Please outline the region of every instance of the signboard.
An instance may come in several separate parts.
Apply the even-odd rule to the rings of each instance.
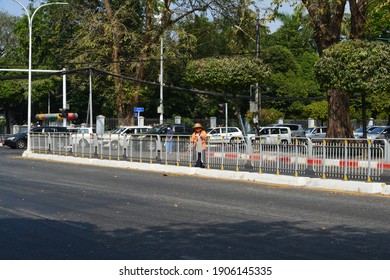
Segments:
[[[134,112],[144,112],[144,107],[134,107]]]

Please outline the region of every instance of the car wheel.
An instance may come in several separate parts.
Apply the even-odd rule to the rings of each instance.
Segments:
[[[25,149],[27,145],[25,141],[20,139],[21,140],[17,140],[15,144],[16,146],[16,148],[21,149]]]
[[[288,145],[288,141],[284,139],[282,140],[281,141],[281,145]]]
[[[155,150],[155,142],[153,141],[149,141],[148,140],[147,145],[148,150],[152,150],[151,151]]]
[[[230,140],[230,144],[238,144],[236,143],[240,144],[243,143],[243,139],[240,137],[232,137]]]
[[[111,149],[113,150],[117,150],[118,149],[118,145],[119,145],[118,141],[112,141],[110,145],[111,145]]]

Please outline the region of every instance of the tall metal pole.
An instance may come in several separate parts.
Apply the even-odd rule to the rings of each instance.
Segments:
[[[45,6],[57,4],[67,4],[69,3],[57,2],[44,4],[38,7],[31,15],[27,8],[20,2],[17,0],[12,0],[21,6],[23,8],[28,19],[29,35],[29,52],[28,85],[28,104],[27,125],[27,151],[31,151],[31,137],[30,133],[31,127],[31,104],[32,88],[31,84],[32,76],[32,27],[33,19],[37,11],[41,8]]]
[[[90,67],[89,74],[89,106],[90,122],[90,126],[92,129],[93,125],[93,120],[92,103],[92,96],[93,98],[92,93],[92,70]]]
[[[63,110],[69,109],[67,107],[67,106],[66,87],[66,70],[67,69],[63,68]],[[63,118],[63,127],[66,127],[67,125],[67,119],[65,118]]]
[[[163,116],[164,111],[163,104],[163,36],[161,36],[161,41],[160,58],[160,110],[160,124],[163,124],[164,117]]]
[[[260,10],[259,8],[255,11],[257,11],[256,30],[256,57],[259,58],[260,56]],[[261,114],[261,95],[259,87],[259,83],[257,81],[256,86],[256,95],[255,99],[258,107],[258,128],[260,128]]]

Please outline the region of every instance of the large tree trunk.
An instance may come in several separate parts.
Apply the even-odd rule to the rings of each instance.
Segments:
[[[364,39],[364,27],[366,20],[366,15],[368,4],[368,0],[349,0],[351,13],[351,39]],[[362,117],[363,126],[362,124],[363,130],[363,138],[367,138],[367,128],[366,99],[365,92],[362,96],[362,113],[363,119]]]
[[[340,41],[341,27],[345,9],[346,1],[348,0],[302,0],[303,3],[308,11],[312,25],[314,29],[314,37],[319,55],[322,56],[324,50]],[[328,101],[328,124],[327,137],[334,138],[353,138],[353,132],[350,119],[349,102],[349,97],[347,94],[335,89],[328,89],[327,95]]]
[[[346,2],[346,0],[302,0],[302,2],[305,6],[309,14],[312,25],[314,29],[314,39],[316,43],[318,53],[321,57],[323,50],[327,48],[340,41],[341,25],[343,18]]]
[[[327,91],[328,107],[328,122],[327,137],[332,138],[353,138],[353,132],[351,123],[350,119],[349,102],[349,95],[339,90],[334,89],[330,89]]]
[[[354,39],[363,39],[364,37],[364,27],[366,20],[366,14],[368,6],[368,0],[349,0],[350,5],[351,17],[351,38]]]

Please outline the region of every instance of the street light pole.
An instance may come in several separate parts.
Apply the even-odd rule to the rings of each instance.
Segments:
[[[32,25],[33,19],[37,11],[41,8],[45,6],[57,4],[62,5],[69,4],[67,3],[61,2],[57,2],[44,4],[38,7],[31,15],[27,8],[20,2],[17,0],[12,0],[18,4],[23,8],[28,19],[29,35],[29,57],[28,78],[28,107],[27,124],[28,128],[27,135],[27,151],[31,151],[31,139],[30,135],[31,125],[31,98],[32,94],[31,92],[32,86],[31,88],[32,72]]]
[[[259,58],[260,56],[260,9],[257,9],[256,31],[256,57]],[[258,128],[260,128],[261,114],[261,93],[259,88],[259,84],[257,81],[256,86],[256,94],[255,99],[257,103],[258,110],[258,114],[257,118],[258,122]]]
[[[163,97],[163,86],[164,88],[163,79],[163,74],[164,70],[163,65],[163,36],[161,36],[160,56],[160,108],[159,106],[160,112],[160,124],[163,124],[164,118],[163,113],[164,115]]]

